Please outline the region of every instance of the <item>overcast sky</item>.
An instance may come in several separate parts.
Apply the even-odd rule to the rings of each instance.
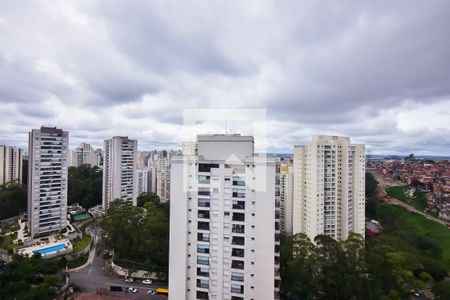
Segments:
[[[252,108],[267,109],[267,150],[274,152],[292,152],[293,145],[308,142],[312,134],[336,134],[350,136],[352,141],[366,143],[372,153],[450,154],[450,1],[260,1],[37,1],[14,1],[0,1],[0,143],[26,147],[27,132],[42,125],[50,125],[69,130],[72,147],[83,140],[100,147],[103,139],[116,135],[126,135],[139,140],[141,150],[166,147],[178,149],[183,128],[183,109],[188,108]],[[229,131],[252,135],[250,127],[231,121],[227,123]],[[220,121],[219,129],[224,130],[224,123]],[[217,128],[207,127],[210,132]]]

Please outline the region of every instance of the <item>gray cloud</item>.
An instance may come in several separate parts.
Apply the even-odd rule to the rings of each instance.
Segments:
[[[314,1],[215,1],[211,2],[143,1],[114,2],[97,0],[88,2],[68,1],[49,4],[37,1],[7,1],[0,4],[0,114],[4,125],[0,129],[0,143],[26,145],[26,134],[31,128],[52,124],[71,131],[71,145],[87,140],[99,147],[103,139],[120,134],[138,138],[142,149],[177,145],[181,140],[183,108],[267,108],[269,151],[291,151],[293,145],[306,142],[312,134],[336,133],[351,136],[354,141],[367,143],[372,152],[396,153],[403,152],[450,154],[450,122],[448,117],[450,101],[450,42],[448,38],[450,25],[450,4],[446,1],[382,1],[372,2],[350,1],[326,1],[319,4]],[[247,129],[233,128],[246,133]]]

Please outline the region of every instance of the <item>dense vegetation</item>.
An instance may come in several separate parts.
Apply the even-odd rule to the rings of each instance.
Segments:
[[[417,209],[421,211],[424,211],[427,205],[427,200],[423,193],[419,190],[417,189],[416,188],[411,198],[407,193],[413,188],[410,186],[404,185],[406,186],[394,186],[386,188],[386,191],[388,195],[392,197],[400,200],[409,204],[413,206]]]
[[[107,246],[114,249],[114,259],[118,261],[125,261],[142,263],[147,271],[156,272],[160,272],[162,276],[167,272],[168,260],[169,238],[169,203],[159,203],[159,198],[149,194],[144,194],[139,197],[138,202],[143,204],[143,207],[133,206],[128,203],[118,199],[114,200],[110,205],[105,216],[102,221],[102,226],[107,236],[105,242]]]
[[[27,189],[25,185],[15,184],[0,185],[0,220],[16,216],[23,212],[25,212],[27,208]]]
[[[53,299],[56,295],[56,290],[61,284],[62,275],[58,270],[62,267],[59,261],[55,260],[44,260],[37,256],[28,259],[20,256],[15,256],[13,261],[9,263],[0,265],[0,281],[1,285],[0,294],[0,299]]]
[[[365,186],[365,192],[367,197],[371,197],[375,196],[378,184],[374,177],[371,173],[366,173],[365,179],[366,177]]]
[[[380,221],[383,227],[383,233],[377,237],[369,237],[365,240],[353,234],[348,241],[337,242],[327,237],[321,236],[316,237],[316,244],[311,243],[305,235],[298,235],[291,237],[281,237],[281,265],[282,289],[285,294],[303,299],[406,299],[412,290],[419,290],[430,288],[443,299],[450,299],[450,283],[443,281],[450,271],[450,232],[445,226],[426,219],[401,207],[383,203],[369,196],[366,206],[366,217]],[[366,183],[366,194],[375,195],[376,181],[368,172]]]
[[[68,204],[71,205],[75,203],[78,203],[84,207],[89,208],[99,204],[102,202],[102,172],[100,168],[96,167],[90,167],[90,165],[85,164],[78,167],[69,167],[68,171],[69,175],[68,180]]]
[[[328,236],[320,235],[315,238],[315,244],[313,244],[305,234],[298,234],[291,237],[283,237],[281,251],[281,268],[282,286],[283,290],[288,291],[288,295],[295,295],[303,299],[370,299],[369,282],[367,275],[367,267],[364,258],[365,256],[364,241],[361,236],[355,234],[350,236],[346,241],[338,242]]]

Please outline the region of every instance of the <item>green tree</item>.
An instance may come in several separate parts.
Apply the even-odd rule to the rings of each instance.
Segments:
[[[377,182],[372,174],[368,172],[366,172],[365,177],[366,178],[365,185],[365,194],[367,197],[371,197],[375,196],[378,185],[378,182]]]
[[[137,206],[140,207],[144,207],[144,204],[148,202],[157,203],[161,202],[159,196],[155,193],[152,192],[148,193],[145,192],[143,193],[137,197]]]
[[[105,241],[107,245],[115,250],[115,259],[137,262],[145,266],[145,269],[150,272],[159,272],[163,275],[167,272],[168,260],[169,236],[169,204],[156,201],[148,201],[144,203],[144,207],[133,206],[129,203],[116,198],[110,205],[104,218],[101,225],[104,229],[108,237]]]
[[[433,285],[432,290],[434,292],[435,296],[439,296],[441,300],[442,299],[450,299],[450,282],[448,281],[442,281]]]
[[[84,164],[77,167],[69,167],[68,172],[69,173],[68,180],[68,204],[71,205],[75,203],[78,203],[84,207],[89,208],[99,204],[102,202],[102,170],[96,166],[92,167],[86,164]]]
[[[27,207],[27,189],[25,185],[14,183],[8,183],[10,184],[0,185],[0,220],[3,219],[8,218],[19,215],[21,213],[26,211]]]

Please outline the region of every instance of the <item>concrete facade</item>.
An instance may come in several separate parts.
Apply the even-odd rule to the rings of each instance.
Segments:
[[[279,243],[276,229],[279,225],[275,217],[276,203],[275,191],[276,163],[275,159],[255,155],[253,137],[234,135],[202,135],[197,137],[196,151],[185,152],[193,155],[176,156],[172,159],[171,176],[171,208],[169,270],[169,299],[222,299],[226,300],[255,299],[271,299],[278,298],[278,293]]]
[[[294,146],[294,212],[293,233],[306,233],[312,241],[317,235],[322,234],[328,235],[337,240],[346,240],[350,232],[355,232],[364,236],[365,216],[365,145],[359,144],[351,144],[349,137],[329,136],[313,136],[312,142],[304,146]]]
[[[110,202],[118,198],[130,202],[135,206],[137,203],[138,190],[137,169],[137,152],[138,144],[137,140],[132,140],[127,137],[113,137],[112,139],[104,141],[103,181],[103,198],[102,205],[105,210],[108,208]]]
[[[22,183],[23,153],[22,149],[14,147],[8,146],[0,145],[0,185],[5,184],[11,182]]]
[[[69,133],[60,129],[49,127],[42,127],[39,129],[33,129],[29,134],[29,148],[28,153],[29,157],[28,170],[28,226],[32,237],[54,233],[67,227],[67,203],[68,167],[68,153]]]

